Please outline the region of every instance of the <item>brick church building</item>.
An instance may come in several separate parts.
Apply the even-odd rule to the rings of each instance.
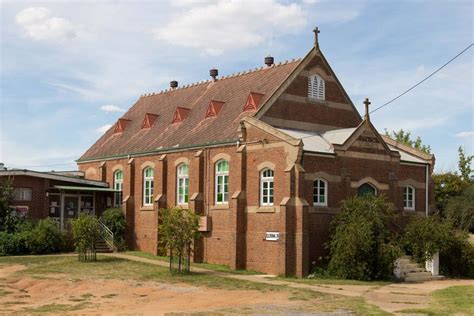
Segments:
[[[365,116],[361,117],[321,51],[315,30],[315,44],[304,58],[275,64],[272,57],[266,57],[264,67],[218,78],[217,69],[210,70],[212,79],[180,87],[176,81],[171,81],[171,88],[161,92],[142,95],[136,102],[77,162],[86,179],[108,182],[116,191],[115,204],[122,206],[128,222],[130,247],[157,254],[159,209],[171,206],[190,208],[200,215],[203,238],[195,247],[194,260],[228,265],[237,269],[250,269],[273,274],[304,276],[309,272],[311,262],[325,254],[323,244],[327,241],[330,220],[339,210],[341,200],[359,194],[371,193],[387,196],[401,215],[426,214],[433,205],[433,188],[431,177],[434,165],[434,157],[380,135],[370,121],[367,99]]]

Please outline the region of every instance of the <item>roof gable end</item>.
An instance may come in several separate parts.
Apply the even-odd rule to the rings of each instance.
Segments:
[[[172,123],[172,124],[182,122],[187,116],[190,110],[190,109],[182,107],[177,107],[173,116]]]
[[[125,131],[126,127],[131,120],[127,119],[119,118],[115,126],[114,133],[114,134],[121,133],[124,131]]]
[[[151,128],[159,116],[160,115],[150,113],[146,113],[144,119],[142,126],[142,130],[143,129]]]
[[[218,115],[225,103],[225,102],[211,100],[208,106],[206,113],[205,118],[215,117]]]
[[[250,92],[248,96],[245,104],[243,109],[244,113],[246,111],[252,111],[257,110],[260,104],[262,99],[264,96],[264,94],[262,94],[254,92]]]

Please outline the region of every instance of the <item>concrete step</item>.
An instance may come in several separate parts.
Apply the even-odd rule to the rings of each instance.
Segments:
[[[430,272],[426,271],[422,272],[415,272],[405,273],[404,275],[408,277],[409,276],[432,276],[432,274]]]

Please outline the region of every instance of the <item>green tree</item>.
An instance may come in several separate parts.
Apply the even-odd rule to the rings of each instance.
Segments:
[[[96,245],[100,238],[100,229],[99,222],[97,218],[86,214],[81,214],[78,219],[72,220],[72,226],[73,236],[79,261],[96,261]]]
[[[472,182],[460,195],[453,197],[449,199],[446,205],[445,214],[447,219],[451,220],[455,227],[456,228],[462,230],[474,230],[474,185]]]
[[[7,177],[0,178],[0,229],[4,229],[5,221],[11,210],[11,206],[13,202],[13,194],[12,179],[8,177]]]
[[[462,179],[466,182],[470,182],[470,178],[472,171],[471,167],[471,163],[474,158],[474,156],[470,155],[466,155],[462,146],[461,145],[458,149],[458,158],[459,156],[458,165],[459,171]]]
[[[445,173],[433,174],[432,178],[434,182],[435,194],[435,199],[436,205],[441,215],[444,216],[444,211],[449,200],[454,197],[458,196],[468,187],[468,183],[464,181],[456,172],[447,172]]]
[[[170,257],[170,270],[172,270],[172,262],[176,256],[177,262],[177,272],[189,271],[190,269],[189,261],[194,241],[200,238],[199,227],[199,216],[192,211],[192,210],[177,207],[171,208],[161,209],[159,214],[161,222],[158,227],[160,244],[161,249],[168,253]]]
[[[111,230],[114,235],[114,242],[117,248],[121,251],[124,247],[124,241],[127,224],[123,211],[119,208],[111,208],[104,211],[100,218],[100,221]]]
[[[394,216],[393,205],[384,198],[370,195],[359,197],[353,197],[343,201],[341,212],[331,221],[331,231],[329,244],[330,258],[328,269],[330,274],[338,278],[365,280],[383,279],[388,277],[393,273],[394,261],[402,254],[395,241],[389,226]]]
[[[431,153],[431,149],[429,145],[427,145],[423,144],[421,139],[419,136],[414,140],[411,139],[411,132],[401,129],[398,131],[392,131],[390,134],[386,128],[385,130],[385,135],[399,142],[403,143],[416,149],[426,153],[429,154]]]

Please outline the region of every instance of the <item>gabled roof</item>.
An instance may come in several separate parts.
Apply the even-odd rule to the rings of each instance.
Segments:
[[[206,81],[171,90],[167,90],[157,93],[141,96],[138,100],[121,118],[127,120],[126,128],[120,133],[114,133],[114,129],[110,129],[77,161],[80,162],[146,152],[158,151],[162,148],[169,148],[186,147],[234,141],[238,140],[238,125],[243,118],[255,115],[256,110],[242,111],[251,92],[255,93],[254,100],[260,95],[261,99],[259,103],[263,104],[287,78],[299,64],[298,60],[268,67],[264,67],[221,78],[216,81]],[[213,100],[218,100],[225,103],[216,118],[211,120],[205,118],[209,104]],[[142,130],[143,119],[146,113],[153,113],[160,116],[159,120],[148,129]],[[189,109],[186,118],[178,124],[171,124],[178,107]]]

